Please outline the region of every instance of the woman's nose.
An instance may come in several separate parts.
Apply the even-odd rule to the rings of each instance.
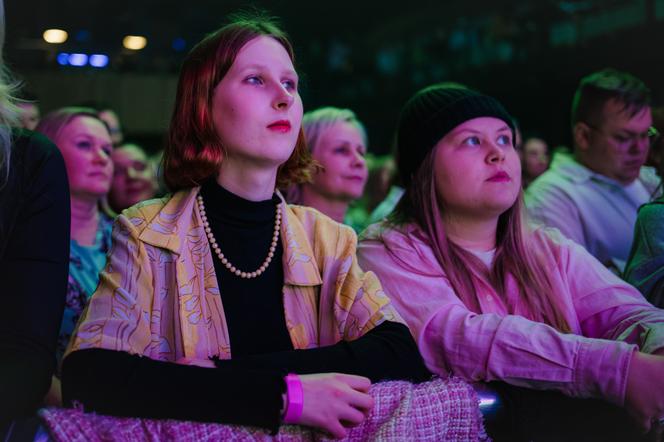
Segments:
[[[365,158],[361,152],[355,152],[353,156],[353,166],[357,167],[361,167],[365,168],[366,162]]]
[[[294,95],[282,86],[280,85],[279,89],[274,101],[274,107],[279,110],[286,109],[290,108],[294,101]]]
[[[110,156],[104,149],[100,148],[96,150],[95,160],[104,164],[109,162],[110,160]]]
[[[497,145],[492,143],[490,149],[490,150],[487,156],[487,162],[490,163],[503,162],[505,158],[505,154],[504,149],[503,149]]]

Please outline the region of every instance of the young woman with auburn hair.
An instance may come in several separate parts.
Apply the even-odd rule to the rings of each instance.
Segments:
[[[278,428],[280,421],[317,427],[341,438],[349,427],[361,423],[371,408],[370,383],[383,379],[425,379],[429,376],[420,359],[415,343],[373,274],[363,272],[356,263],[354,232],[311,209],[286,205],[275,187],[307,180],[311,161],[303,142],[301,126],[302,112],[291,45],[281,31],[267,19],[241,18],[213,33],[192,49],[183,64],[164,162],[164,178],[175,193],[161,199],[144,202],[124,211],[116,222],[108,266],[76,332],[63,366],[63,391],[66,402],[78,401],[87,409],[106,414],[219,422]]]
[[[407,102],[400,116],[397,135],[398,166],[406,191],[389,221],[369,227],[358,250],[361,266],[376,272],[415,337],[429,370],[444,376],[451,373],[470,381],[502,381],[517,386],[543,390],[556,390],[572,397],[599,398],[626,408],[644,430],[664,419],[664,312],[650,305],[636,290],[612,274],[577,244],[546,230],[531,230],[524,221],[519,157],[513,146],[514,121],[497,100],[469,89],[436,85],[421,90]]]

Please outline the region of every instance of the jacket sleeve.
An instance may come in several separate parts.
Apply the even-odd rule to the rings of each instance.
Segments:
[[[0,318],[0,425],[11,419],[31,413],[42,401],[50,385],[55,366],[55,347],[65,301],[69,251],[70,203],[66,172],[62,156],[53,144],[33,135],[28,142],[15,147],[24,151],[16,155],[26,159],[23,164],[12,163],[10,182],[2,191],[20,193],[9,197],[20,203],[11,207],[0,207],[0,211],[17,218],[11,231],[5,231],[4,253],[0,255],[0,280],[3,285],[0,294],[2,304]],[[24,192],[10,183],[25,182]],[[0,225],[0,229],[8,227]]]
[[[584,336],[619,341],[637,345],[643,353],[652,353],[664,348],[664,310],[654,307],[632,286],[626,283],[604,267],[584,249],[576,244],[568,241],[562,244],[563,274],[567,275],[567,283],[573,296],[575,308]]]
[[[416,345],[406,326],[400,323],[385,321],[353,341],[341,341],[333,345],[316,348],[246,356],[229,360],[215,360],[217,367],[233,366],[250,370],[261,369],[279,370],[286,373],[309,374],[334,372],[364,376],[375,382],[386,380],[405,380],[420,382],[430,379],[431,375],[424,365]]]
[[[652,304],[660,308],[664,308],[664,204],[661,200],[641,207],[635,226],[634,240],[629,259],[626,265],[624,276],[625,280],[636,287]]]
[[[118,351],[99,349],[88,349],[71,352],[63,361],[63,397],[66,405],[81,404],[86,411],[117,416],[136,417],[156,419],[172,419],[259,426],[276,430],[279,426],[282,402],[281,395],[285,390],[283,378],[286,374],[275,369],[240,367],[235,364],[227,364],[214,368],[185,365],[151,359]]]
[[[537,389],[554,389],[574,397],[600,397],[617,404],[623,404],[627,370],[633,352],[637,347],[628,343],[562,333],[550,326],[515,315],[479,314],[470,311],[459,299],[440,270],[430,271],[432,265],[414,258],[409,261],[409,269],[404,268],[404,261],[396,259],[393,253],[388,252],[382,242],[369,240],[361,245],[359,254],[363,266],[376,272],[414,335],[427,367],[442,377],[452,373],[469,381],[486,381],[501,380],[513,385]]]

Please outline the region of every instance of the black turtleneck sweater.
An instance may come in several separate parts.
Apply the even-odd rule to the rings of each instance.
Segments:
[[[231,274],[213,253],[213,259],[231,343],[232,360],[215,360],[216,370],[159,361],[115,351],[98,349],[82,350],[71,353],[63,362],[63,394],[66,404],[77,400],[88,410],[110,415],[196,420],[260,426],[276,430],[279,426],[281,395],[285,389],[283,378],[289,372],[302,374],[337,372],[366,376],[374,382],[387,379],[427,380],[429,376],[407,327],[398,323],[384,322],[357,340],[350,342],[342,341],[332,346],[306,350],[294,350],[285,323],[282,292],[283,286],[282,246],[280,237],[275,255],[266,272],[254,279],[243,279]],[[220,249],[233,265],[244,271],[254,271],[263,263],[272,239],[278,198],[257,202],[247,201],[218,186],[215,181],[208,181],[202,188],[207,217]]]
[[[232,357],[289,350],[293,349],[285,321],[282,291],[284,274],[282,263],[283,247],[281,241],[277,241],[277,247],[272,261],[264,273],[254,279],[244,279],[230,272],[213,251],[213,260],[230,338]],[[214,236],[224,256],[238,269],[249,272],[255,271],[262,265],[266,257],[273,238],[277,206],[281,200],[275,195],[272,199],[258,202],[248,201],[226,190],[214,181],[208,181],[202,188],[201,194],[203,197],[207,216]]]

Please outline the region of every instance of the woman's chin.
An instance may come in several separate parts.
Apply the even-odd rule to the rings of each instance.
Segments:
[[[335,195],[334,199],[345,202],[350,203],[362,197],[362,192],[350,191],[346,189],[340,189]]]

